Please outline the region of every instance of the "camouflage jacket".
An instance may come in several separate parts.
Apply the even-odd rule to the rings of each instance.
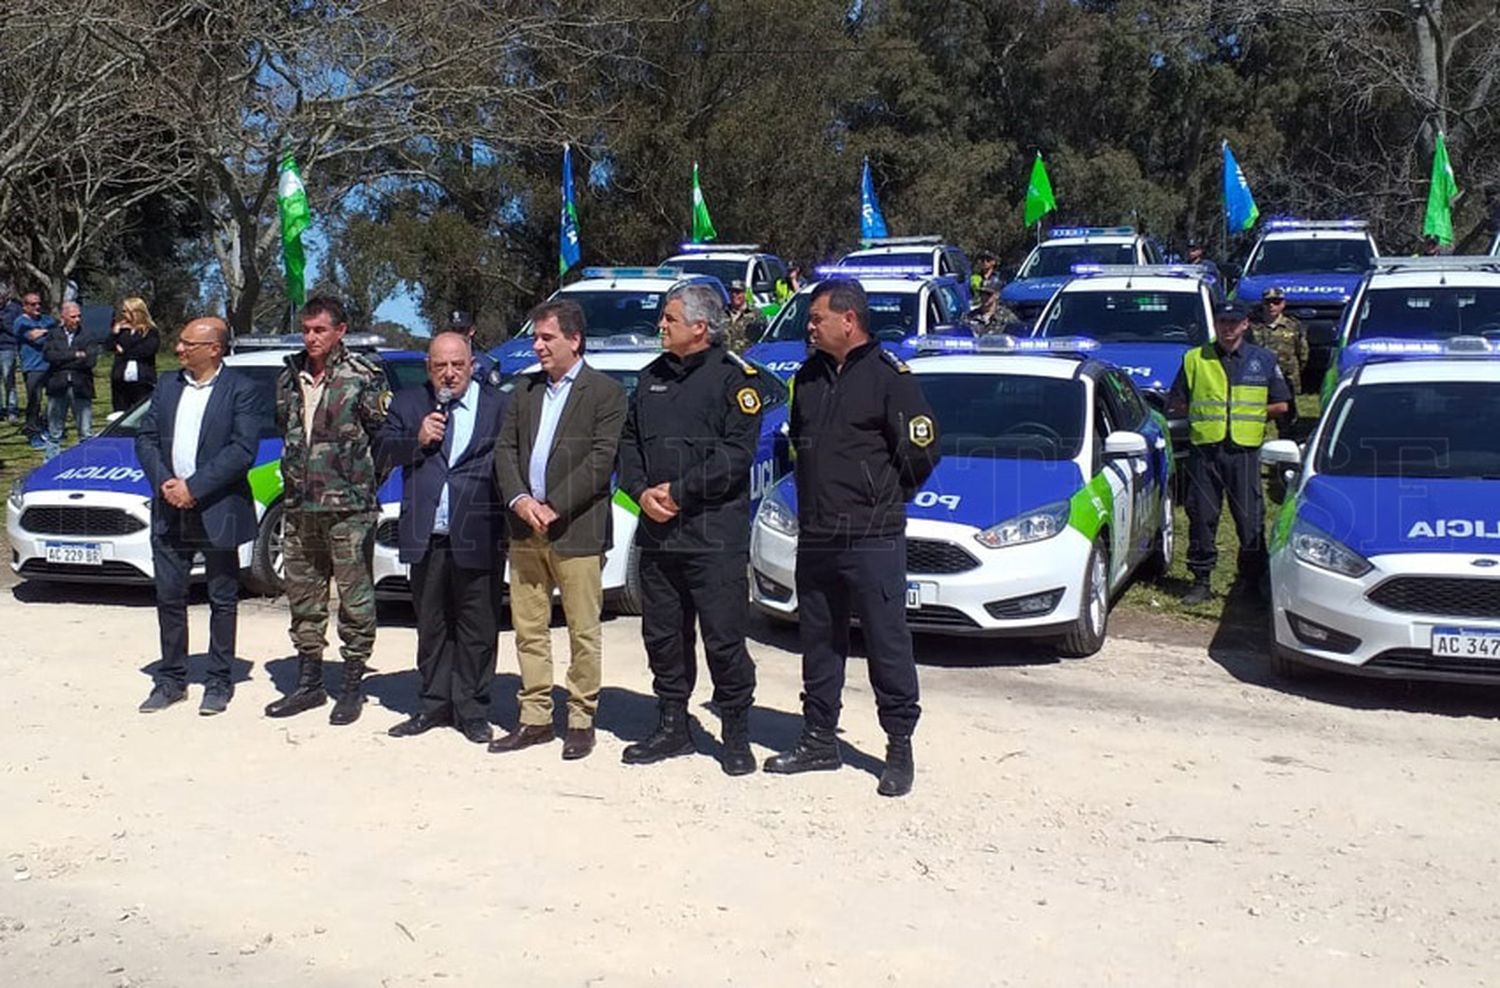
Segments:
[[[307,432],[300,378],[306,364],[305,350],[289,356],[277,380],[276,409],[277,424],[284,440],[281,464],[286,510],[353,512],[375,510],[378,505],[376,493],[379,481],[370,445],[382,426],[390,398],[385,376],[379,366],[339,345],[327,358],[323,396],[313,415],[310,441]]]
[[[755,344],[766,327],[766,321],[759,311],[747,305],[745,309],[730,314],[723,342],[725,349],[738,353]]]
[[[1258,322],[1252,326],[1252,342],[1275,353],[1283,375],[1294,388],[1301,379],[1303,369],[1308,362],[1309,348],[1306,333],[1299,320],[1284,313],[1271,323]]]

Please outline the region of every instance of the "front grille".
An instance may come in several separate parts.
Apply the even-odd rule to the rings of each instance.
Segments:
[[[1457,577],[1396,577],[1382,583],[1368,593],[1368,599],[1378,605],[1397,612],[1455,617],[1500,618],[1500,579]]]
[[[964,613],[954,608],[937,605],[925,605],[918,609],[907,610],[906,614],[908,623],[929,627],[945,627],[971,629],[978,628],[978,624]]]
[[[26,509],[19,520],[21,528],[29,532],[46,535],[89,536],[122,536],[143,530],[148,526],[145,522],[121,509],[89,506],[65,506],[35,506]]]
[[[909,539],[907,543],[906,562],[908,574],[956,574],[977,568],[980,564],[976,558],[964,549],[952,543],[925,539]]]
[[[399,519],[383,519],[377,526],[375,533],[375,541],[383,547],[394,548],[399,546]]]
[[[1500,681],[1500,661],[1489,659],[1445,656],[1437,658],[1427,651],[1416,649],[1395,649],[1381,653],[1364,665],[1366,669],[1386,670],[1396,673],[1444,673],[1454,675],[1493,678]]]
[[[42,559],[32,559],[22,564],[18,573],[24,578],[33,579],[84,580],[99,582],[149,584],[151,579],[134,566],[122,561],[104,561],[100,566],[73,564],[50,563]]]

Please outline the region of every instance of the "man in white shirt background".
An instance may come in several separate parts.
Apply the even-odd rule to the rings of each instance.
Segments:
[[[139,710],[149,714],[186,699],[188,644],[186,610],[191,562],[201,552],[205,562],[210,609],[209,664],[200,714],[223,713],[233,694],[231,670],[237,629],[238,545],[255,539],[256,519],[247,473],[255,459],[260,433],[269,422],[269,414],[251,381],[222,364],[228,341],[228,328],[220,318],[195,318],[180,332],[175,349],[182,370],[163,377],[139,426],[135,450],[153,490],[151,536],[161,648],[152,691]]]

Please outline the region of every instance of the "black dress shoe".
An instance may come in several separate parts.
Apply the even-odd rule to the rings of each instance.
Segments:
[[[388,729],[388,735],[394,737],[411,737],[419,735],[438,727],[447,726],[450,722],[448,716],[423,712],[410,717],[406,720],[402,721]]]
[[[563,760],[577,760],[587,757],[595,748],[595,730],[592,726],[587,728],[569,728],[566,733],[562,753]]]
[[[493,734],[491,723],[482,718],[472,718],[461,722],[459,729],[464,736],[471,742],[478,744],[487,744],[492,740]]]
[[[521,725],[515,730],[496,740],[489,742],[488,751],[492,753],[512,752],[536,745],[549,743],[556,738],[555,730],[552,725]]]
[[[163,684],[157,684],[146,700],[141,703],[137,710],[142,713],[154,713],[186,699],[186,694],[185,690]]]

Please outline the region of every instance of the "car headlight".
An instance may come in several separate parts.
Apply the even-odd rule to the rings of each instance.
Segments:
[[[981,545],[993,549],[1041,541],[1055,536],[1066,528],[1071,512],[1071,504],[1065,500],[1040,507],[992,526],[978,533],[974,537]]]
[[[789,507],[777,488],[773,487],[762,497],[757,516],[757,522],[774,531],[787,536],[796,537],[798,533],[798,523],[796,514]]]
[[[1296,558],[1312,566],[1350,577],[1362,577],[1374,568],[1369,561],[1314,525],[1298,518],[1293,526],[1290,538],[1290,546]]]
[[[23,478],[18,478],[13,481],[8,493],[8,503],[10,507],[18,511],[22,509],[24,503],[23,482]]]

